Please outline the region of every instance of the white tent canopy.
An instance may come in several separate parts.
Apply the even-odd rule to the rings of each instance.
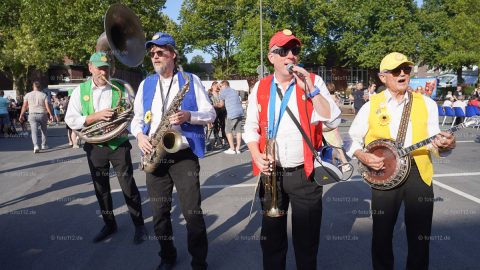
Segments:
[[[248,93],[249,92],[249,88],[247,80],[228,80],[229,84],[230,82],[230,87],[238,91],[244,91]],[[204,86],[206,91],[208,91],[210,88],[213,82],[214,81],[202,81],[202,83]],[[220,82],[221,82],[221,80],[217,81]]]

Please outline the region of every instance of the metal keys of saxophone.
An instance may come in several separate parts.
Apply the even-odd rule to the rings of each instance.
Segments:
[[[150,142],[153,148],[152,152],[143,156],[141,162],[141,169],[148,173],[153,173],[167,153],[174,153],[179,151],[182,143],[182,135],[177,131],[173,129],[169,119],[171,116],[178,112],[182,102],[187,92],[189,91],[190,77],[183,72],[179,72],[179,75],[183,76],[185,83],[181,90],[177,94],[165,113],[164,114],[158,127],[151,137]]]

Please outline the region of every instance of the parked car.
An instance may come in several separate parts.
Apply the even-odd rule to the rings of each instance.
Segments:
[[[438,87],[444,88],[447,87],[456,87],[457,85],[457,75],[455,74],[445,74],[437,77],[439,81]],[[463,81],[464,79],[464,84],[469,85],[476,85],[478,81],[478,76],[468,75],[462,75]]]

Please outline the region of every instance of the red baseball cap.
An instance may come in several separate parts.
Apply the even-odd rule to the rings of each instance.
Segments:
[[[291,30],[287,29],[282,30],[284,31],[280,31],[274,34],[271,39],[269,43],[269,49],[271,49],[274,45],[281,47],[285,45],[293,40],[301,46],[301,43],[299,39],[292,34]]]

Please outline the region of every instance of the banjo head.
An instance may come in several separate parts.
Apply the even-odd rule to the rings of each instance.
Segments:
[[[363,163],[359,162],[359,173],[372,188],[383,190],[391,189],[401,184],[405,179],[408,174],[410,167],[410,158],[408,155],[404,157],[400,157],[395,142],[391,140],[381,139],[383,140],[376,140],[372,142],[365,148],[365,152],[374,154],[376,156],[384,158],[384,169],[376,171],[364,165]]]

